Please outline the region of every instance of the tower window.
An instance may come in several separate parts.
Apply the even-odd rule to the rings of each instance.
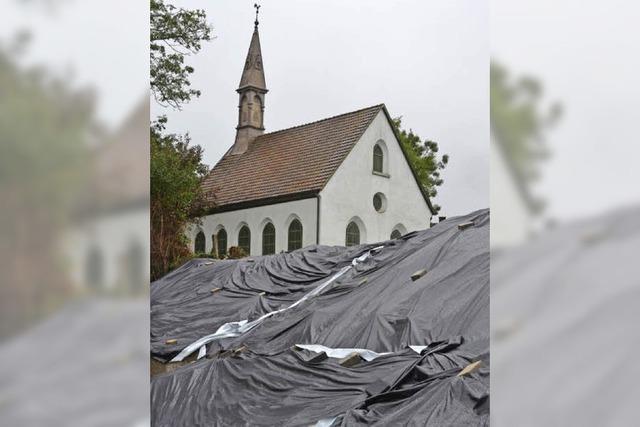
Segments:
[[[199,231],[196,236],[195,240],[194,249],[194,253],[196,254],[200,254],[205,253],[205,234],[201,231]]]
[[[240,119],[240,124],[243,125],[247,124],[249,120],[249,103],[246,95],[242,97],[240,111],[241,118]]]
[[[381,147],[377,144],[374,146],[373,153],[373,170],[374,172],[383,173],[384,157],[383,151]]]
[[[275,228],[272,223],[267,223],[263,229],[262,238],[262,254],[264,255],[275,254]]]
[[[240,230],[238,236],[238,246],[248,255],[250,254],[251,244],[250,246],[251,235],[250,228],[245,224]]]
[[[253,108],[253,124],[258,127],[262,127],[262,103],[260,97],[256,95],[255,97],[254,95]]]
[[[302,248],[302,240],[303,228],[301,223],[298,219],[294,219],[289,226],[288,233],[288,251],[291,251]]]
[[[353,221],[348,224],[346,231],[346,237],[345,242],[346,246],[354,246],[360,244],[360,231],[358,225]]]

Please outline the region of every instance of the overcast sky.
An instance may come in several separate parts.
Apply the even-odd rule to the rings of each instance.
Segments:
[[[577,1],[535,0],[492,0],[491,5],[491,53],[516,74],[526,73],[536,77],[543,83],[548,100],[557,100],[562,103],[565,113],[557,128],[547,134],[547,142],[551,151],[551,157],[542,168],[542,180],[535,191],[548,201],[547,215],[559,219],[572,219],[606,212],[621,206],[640,203],[640,145],[637,141],[640,118],[640,86],[637,79],[640,74],[640,38],[637,33],[640,20],[640,5],[636,2],[614,0],[605,2],[598,0]]]
[[[488,205],[488,54],[492,54],[517,73],[529,73],[540,78],[550,99],[562,101],[566,113],[557,129],[548,135],[552,157],[545,166],[539,190],[549,202],[549,214],[561,218],[581,216],[640,200],[637,133],[640,111],[640,87],[636,81],[640,72],[639,39],[637,34],[640,6],[623,1],[492,0],[490,9],[486,1],[262,1],[261,37],[268,88],[265,123],[268,132],[383,102],[424,138],[435,139],[452,159],[437,201],[450,216]],[[98,1],[66,0],[52,13],[18,0],[0,0],[0,34],[4,41],[24,27],[34,35],[27,58],[57,71],[77,86],[91,85],[97,90],[98,117],[113,129],[126,117],[148,88],[148,3],[114,0],[106,7]],[[217,38],[189,61],[197,68],[192,83],[204,93],[180,112],[168,111],[171,130],[191,133],[195,142],[205,147],[207,163],[214,164],[233,142],[237,103],[236,90],[252,31],[253,0],[199,1],[179,2],[189,7],[205,7]]]
[[[441,153],[450,153],[450,163],[444,174],[445,183],[435,201],[443,207],[442,214],[452,216],[488,206],[488,61],[489,47],[488,2],[475,0],[453,1],[326,1],[279,1],[262,1],[260,13],[260,35],[268,92],[266,99],[265,128],[269,132],[347,112],[380,103],[386,104],[392,116],[403,116],[403,124],[422,136],[439,142]],[[187,61],[197,70],[191,79],[193,87],[202,90],[202,96],[178,111],[164,110],[152,103],[152,114],[168,114],[170,131],[191,134],[194,143],[204,146],[206,163],[214,165],[234,141],[238,99],[236,93],[253,29],[254,1],[222,1],[210,2],[191,0],[174,3],[187,8],[203,8],[214,28],[215,40],[206,44],[200,53]]]
[[[96,103],[97,117],[108,127],[115,128],[130,114],[131,110],[145,98],[148,90],[149,62],[149,14],[148,1],[110,0],[107,7],[100,0],[78,0],[40,1],[0,0],[0,41],[5,44],[21,31],[28,31],[32,38],[21,60],[25,64],[43,66],[51,73],[61,77],[72,87],[92,87],[97,96]]]

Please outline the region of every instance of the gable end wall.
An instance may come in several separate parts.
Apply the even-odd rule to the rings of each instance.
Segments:
[[[321,193],[320,220],[320,242],[329,245],[344,245],[346,228],[350,219],[354,217],[360,218],[365,228],[361,243],[387,240],[396,224],[402,224],[407,232],[429,228],[431,213],[422,195],[404,155],[384,112],[380,111],[324,188]],[[373,162],[373,148],[378,140],[384,140],[387,150],[385,160],[388,164],[389,178],[372,174]],[[386,211],[382,213],[375,211],[372,200],[376,192],[382,192],[388,201]]]

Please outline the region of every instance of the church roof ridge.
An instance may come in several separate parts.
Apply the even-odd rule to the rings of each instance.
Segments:
[[[274,131],[266,133],[256,138],[257,139],[268,136],[271,136],[288,131],[295,130],[307,126],[313,125],[327,121],[340,118],[347,115],[359,113],[367,110],[380,109],[386,108],[384,103],[374,105],[343,113],[328,117],[305,123]]]

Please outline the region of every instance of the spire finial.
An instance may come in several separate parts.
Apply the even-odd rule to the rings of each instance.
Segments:
[[[256,10],[256,18],[254,23],[256,28],[258,27],[259,23],[258,18],[259,10],[261,6],[256,3],[254,3],[254,7]]]

